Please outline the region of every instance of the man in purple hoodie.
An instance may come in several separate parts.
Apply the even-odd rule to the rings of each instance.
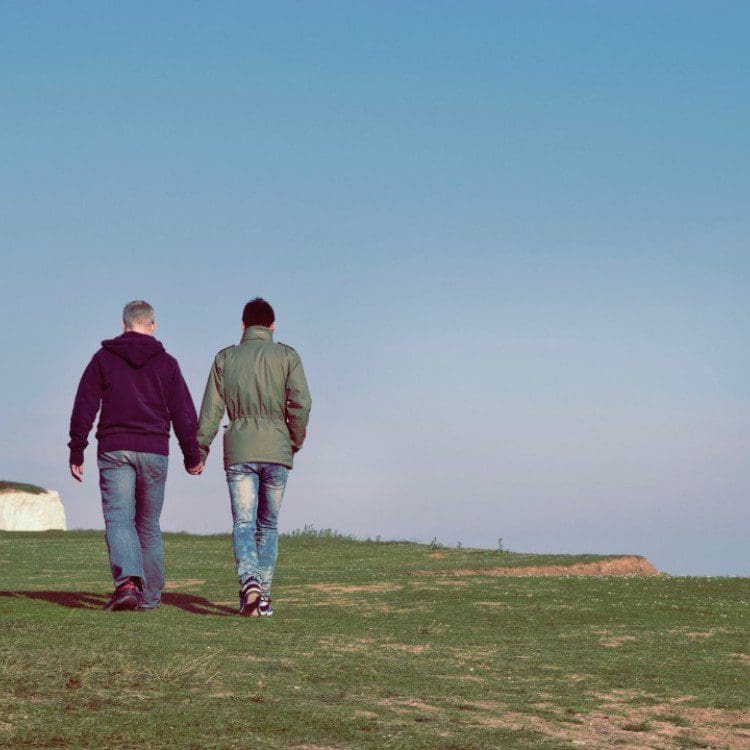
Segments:
[[[163,549],[159,521],[163,503],[168,461],[170,422],[174,427],[184,458],[185,468],[193,475],[201,474],[203,467],[196,438],[198,422],[195,407],[177,362],[153,336],[156,327],[153,308],[144,301],[132,301],[123,310],[123,334],[111,340],[105,340],[84,371],[75,399],[70,425],[70,472],[77,481],[83,481],[83,455],[96,414],[101,409],[96,435],[98,442],[98,464],[107,544],[115,590],[105,610],[153,610],[159,605],[163,586]]]

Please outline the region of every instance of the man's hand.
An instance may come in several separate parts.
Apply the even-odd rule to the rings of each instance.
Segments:
[[[194,476],[200,475],[203,471],[205,467],[204,463],[201,461],[195,466],[187,469],[188,473]]]
[[[84,465],[78,465],[70,464],[70,471],[73,478],[80,482],[84,481],[83,480]]]

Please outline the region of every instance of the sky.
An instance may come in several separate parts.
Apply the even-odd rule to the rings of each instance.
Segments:
[[[71,528],[103,528],[92,435],[82,486],[68,475],[68,421],[78,379],[102,339],[118,335],[123,304],[146,298],[157,309],[158,337],[178,360],[198,405],[215,351],[239,341],[242,306],[260,294],[277,310],[277,338],[301,353],[314,399],[307,443],[295,461],[281,515],[282,532],[311,525],[364,537],[406,539],[534,552],[639,553],[672,575],[749,575],[750,407],[748,332],[750,325],[750,101],[747,2],[280,2],[49,3],[4,1],[0,5],[0,345],[4,356],[0,379],[0,476],[59,490]],[[201,477],[187,476],[174,439],[162,528],[200,533],[229,532],[231,519],[218,442]]]

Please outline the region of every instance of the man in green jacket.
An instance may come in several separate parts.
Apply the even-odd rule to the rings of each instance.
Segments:
[[[198,440],[202,461],[206,459],[225,409],[230,421],[224,432],[224,464],[233,513],[233,544],[240,586],[239,601],[241,615],[255,617],[272,615],[270,589],[277,556],[278,516],[294,454],[300,450],[305,439],[311,404],[311,399],[300,356],[291,347],[273,341],[275,318],[273,308],[263,298],[255,298],[245,305],[242,318],[242,338],[239,344],[222,349],[216,356],[208,378],[199,418]]]

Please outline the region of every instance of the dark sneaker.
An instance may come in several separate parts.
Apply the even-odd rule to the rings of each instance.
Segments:
[[[270,598],[261,597],[261,599],[258,605],[258,616],[263,617],[273,616],[273,611]]]
[[[109,601],[103,608],[109,611],[130,611],[135,610],[138,606],[138,601],[137,597],[138,589],[135,583],[131,579],[118,586]]]
[[[261,589],[259,581],[255,577],[251,577],[241,588],[239,594],[239,615],[246,617],[259,617],[258,607],[261,596]]]

